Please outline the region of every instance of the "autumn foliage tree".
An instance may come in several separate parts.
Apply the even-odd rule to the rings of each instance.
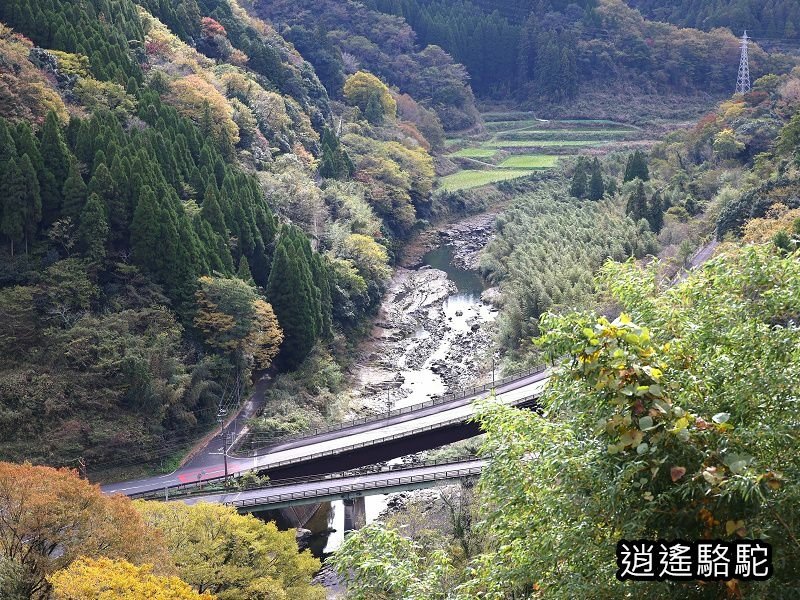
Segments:
[[[214,600],[213,595],[206,593],[198,593],[180,578],[154,575],[152,565],[137,566],[123,560],[80,558],[65,569],[58,572],[49,579],[53,589],[53,600],[95,600],[99,599],[152,600]]]
[[[262,599],[323,600],[326,594],[321,587],[310,584],[311,577],[319,568],[319,563],[308,550],[298,553],[294,531],[280,532],[273,522],[264,522],[250,515],[239,515],[233,507],[203,503],[189,506],[181,503],[136,502],[135,506],[150,525],[162,532],[175,559],[180,576],[200,593],[212,593],[220,600]]]
[[[28,598],[36,600],[49,598],[51,587],[48,576],[68,566],[79,557],[124,559],[136,563],[146,562],[169,566],[169,559],[158,542],[159,534],[147,526],[127,498],[104,496],[98,488],[79,478],[74,471],[24,464],[0,463],[0,554],[6,563],[15,567],[11,571],[14,585]],[[12,582],[0,580],[3,588],[11,587]]]
[[[178,110],[181,114],[190,118],[199,125],[205,134],[213,136],[224,152],[229,152],[239,140],[239,129],[233,119],[233,110],[223,94],[204,78],[198,75],[189,75],[171,82],[169,100]]]
[[[196,294],[198,307],[194,320],[195,324],[205,335],[206,341],[210,346],[235,355],[238,360],[243,360],[258,369],[269,368],[284,338],[283,333],[271,305],[259,298],[253,286],[239,278],[231,278],[203,276],[198,280],[199,288]]]
[[[344,96],[348,103],[354,106],[358,106],[372,123],[379,123],[385,118],[394,119],[397,111],[397,104],[386,85],[373,74],[363,71],[358,71],[346,80],[344,88]]]

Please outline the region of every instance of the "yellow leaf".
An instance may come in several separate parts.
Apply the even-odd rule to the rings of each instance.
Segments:
[[[740,530],[744,530],[745,526],[745,521],[743,520],[734,521],[729,519],[726,523],[726,534],[730,535]]]
[[[641,442],[644,436],[644,432],[638,431],[629,431],[623,434],[620,438],[620,444],[624,447],[632,446],[633,447],[638,446]]]

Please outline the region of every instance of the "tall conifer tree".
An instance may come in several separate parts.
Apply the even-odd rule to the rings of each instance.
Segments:
[[[298,254],[288,235],[283,235],[278,243],[273,260],[267,290],[268,299],[284,332],[285,339],[281,348],[280,361],[286,369],[294,369],[306,358],[313,348],[316,338],[313,309],[313,298],[309,294],[307,283],[311,277],[302,253]]]
[[[605,187],[600,164],[598,159],[596,157],[592,164],[591,178],[589,184],[588,195],[589,199],[596,201],[602,199],[605,192]]]
[[[333,336],[332,323],[332,301],[329,278],[326,265],[323,258],[320,254],[315,253],[312,258],[311,266],[314,283],[320,292],[320,303],[321,329],[319,333],[320,338],[329,339]]]
[[[0,231],[8,240],[10,244],[10,252],[13,257],[15,250],[15,245],[23,241],[25,232],[24,214],[25,210],[25,185],[18,164],[17,159],[12,157],[6,164],[4,171],[4,181],[0,195],[2,210],[2,220],[0,220]]]
[[[648,213],[647,200],[643,182],[639,180],[633,193],[628,200],[626,211],[629,216],[636,222],[644,218],[647,218]]]
[[[37,177],[36,171],[28,155],[24,153],[18,162],[22,188],[22,204],[25,251],[27,255],[29,245],[34,239],[42,219],[42,205],[39,184]]]
[[[659,234],[663,227],[663,214],[664,210],[662,198],[660,193],[656,191],[651,200],[648,209],[647,219],[650,224],[651,231]]]
[[[91,193],[88,198],[83,209],[80,214],[78,230],[78,237],[80,241],[81,249],[89,260],[98,263],[106,257],[106,246],[109,234],[109,229],[106,216],[106,210],[103,202],[97,193]]]
[[[570,188],[570,195],[576,198],[583,198],[586,196],[588,184],[587,179],[586,167],[584,159],[580,158],[574,172]]]
[[[63,200],[62,190],[69,173],[70,159],[68,150],[62,136],[61,127],[55,112],[51,111],[47,116],[42,131],[40,149],[44,171],[41,181],[41,190],[43,221],[46,225],[51,224],[58,216],[62,208]]]
[[[69,171],[69,175],[64,183],[64,188],[63,192],[64,200],[64,207],[61,212],[62,216],[71,218],[73,223],[77,223],[82,210],[86,202],[86,186],[76,164],[73,162],[70,166]]]

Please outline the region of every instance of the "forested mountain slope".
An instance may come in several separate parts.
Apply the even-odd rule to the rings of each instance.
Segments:
[[[328,345],[375,308],[380,297],[393,244],[430,212],[433,171],[429,143],[413,122],[398,119],[393,94],[378,78],[361,74],[337,108],[337,118],[312,66],[267,24],[250,16],[233,0],[188,0],[177,3],[94,0],[79,4],[63,0],[14,0],[0,4],[0,314],[0,456],[63,464],[84,456],[95,472],[125,463],[168,460],[214,421],[220,407],[229,407],[245,392],[252,372],[275,363],[283,370],[296,369],[312,352],[329,362]],[[396,96],[420,115],[425,114],[412,98]],[[441,126],[433,115],[429,130],[441,135]],[[386,102],[368,105],[372,94]]]
[[[800,5],[792,0],[724,0],[713,2],[702,0],[627,0],[628,4],[638,9],[650,19],[669,22],[681,26],[707,30],[718,27],[730,28],[736,34],[741,34],[742,29],[747,29],[749,34],[760,39],[783,41],[795,41],[800,39]]]
[[[729,94],[736,79],[738,64],[738,43],[733,34],[721,31],[706,33],[647,20],[620,0],[582,0],[578,2],[543,0],[533,3],[516,0],[368,0],[366,4],[387,13],[403,16],[413,28],[419,45],[438,44],[468,68],[475,93],[483,97],[536,98],[543,101],[557,103],[572,99],[588,91],[651,93],[655,92],[688,95],[699,93]],[[751,54],[753,76],[788,70],[787,59],[767,55],[756,47]]]
[[[395,18],[370,9],[362,2],[330,0],[256,0],[253,4],[256,12],[273,23],[286,38],[292,41],[316,68],[331,95],[336,96],[345,75],[360,69],[371,71],[402,92],[410,95],[436,111],[445,128],[453,130],[463,129],[475,125],[479,120],[469,82],[470,74],[440,47],[419,45],[414,31],[403,19]]]
[[[769,75],[756,81],[752,92],[722,102],[691,127],[676,130],[646,152],[610,154],[596,163],[600,184],[600,203],[589,200],[585,163],[578,159],[564,168],[572,183],[565,179],[517,197],[497,220],[497,235],[482,254],[481,267],[490,283],[499,285],[504,297],[499,322],[500,342],[510,362],[538,362],[541,357],[531,341],[539,331],[539,318],[546,313],[588,308],[606,309],[598,295],[593,273],[605,259],[651,254],[662,258],[661,276],[669,281],[698,247],[716,237],[719,241],[743,237],[749,242],[766,242],[778,234],[781,247],[792,248],[792,238],[800,234],[793,222],[800,214],[800,173],[797,160],[800,137],[800,71],[781,76]]]

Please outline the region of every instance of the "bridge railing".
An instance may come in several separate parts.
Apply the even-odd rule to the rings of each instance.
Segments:
[[[237,450],[232,453],[241,456],[257,456],[268,454],[275,446],[307,437],[333,432],[363,424],[377,422],[435,406],[453,403],[508,384],[532,375],[543,373],[549,367],[545,364],[540,365],[518,372],[497,380],[493,383],[487,383],[467,389],[462,389],[460,395],[455,392],[446,394],[438,398],[412,405],[387,411],[383,413],[342,422],[324,427],[311,429],[301,432],[270,438],[268,445],[260,447],[255,453],[243,450],[249,439],[253,439],[259,434],[255,433],[246,435],[239,441]]]
[[[222,485],[225,477],[204,480],[200,482],[190,482],[169,488],[169,499],[182,499],[194,497],[230,493],[237,493],[303,483],[320,482],[348,477],[365,476],[441,466],[461,464],[473,461],[482,460],[477,456],[471,455],[458,458],[448,458],[424,461],[412,465],[404,464],[389,465],[371,470],[367,467],[331,473],[279,479],[256,482],[246,485],[239,484],[244,472],[239,472],[228,477],[232,483],[226,487]],[[133,494],[128,497],[134,499],[165,499],[164,489]]]
[[[280,493],[258,497],[226,502],[227,505],[244,508],[255,506],[262,506],[295,500],[306,499],[313,499],[344,494],[348,494],[375,489],[384,489],[434,481],[458,479],[481,474],[482,466],[461,469],[449,470],[442,472],[403,476],[367,482],[358,482],[309,490]]]
[[[288,466],[299,463],[312,461],[354,451],[359,449],[382,444],[396,440],[415,436],[423,433],[464,423],[470,420],[470,416],[454,418],[391,435],[373,439],[341,447],[255,466],[241,472],[266,471]],[[185,489],[202,485],[208,485],[214,482],[224,481],[224,475],[193,482],[188,482],[177,486],[167,487],[172,490]],[[531,395],[508,403],[514,406],[535,406],[539,395]]]

